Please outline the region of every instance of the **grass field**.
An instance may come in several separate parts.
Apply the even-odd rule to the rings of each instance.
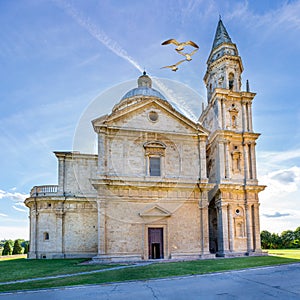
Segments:
[[[82,275],[71,277],[34,281],[32,282],[0,285],[0,292],[18,290],[45,288],[64,286],[88,284],[95,284],[111,282],[117,282],[129,280],[146,280],[146,279],[209,273],[214,272],[222,272],[230,270],[235,270],[254,267],[300,262],[300,250],[271,250],[270,256],[254,257],[248,257],[225,259],[218,259],[176,262],[156,263],[146,266],[139,266],[134,268],[108,271],[101,273]],[[67,274],[104,268],[112,267],[112,265],[85,265],[79,264],[84,261],[79,259],[59,260],[36,260],[16,259],[18,260],[0,261],[0,282],[5,282],[18,279],[22,279],[42,277],[60,274]]]
[[[273,250],[268,250],[269,255],[272,255],[282,257],[296,259],[300,259],[300,249],[275,249],[277,250],[271,249]]]
[[[25,258],[28,256],[25,254],[22,254],[18,255],[14,255],[0,256],[0,261],[9,260],[13,260],[18,259]]]

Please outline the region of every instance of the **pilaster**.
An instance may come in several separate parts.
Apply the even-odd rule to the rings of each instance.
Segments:
[[[204,180],[203,179],[207,180],[207,171],[206,152],[206,137],[200,136],[198,136],[199,158],[199,173],[200,180]]]
[[[99,200],[98,198],[97,202],[98,218],[98,256],[101,255],[105,255],[106,253],[106,239],[105,212],[105,200]]]
[[[220,256],[225,256],[225,254],[229,252],[228,233],[228,217],[227,213],[228,207],[227,209],[227,204],[221,203],[221,201],[218,201],[216,205],[217,206],[218,224],[218,247],[219,247],[217,255]]]
[[[253,251],[253,242],[252,237],[253,237],[252,233],[251,218],[250,210],[250,206],[249,204],[245,204],[246,220],[246,227],[247,245],[247,251],[248,253]]]
[[[253,249],[257,252],[261,251],[261,246],[260,229],[259,211],[259,203],[255,203],[257,204],[254,204],[254,229],[255,235],[254,233],[255,241],[255,249]]]
[[[98,135],[98,173],[102,175],[106,173],[107,165],[106,159],[107,161],[107,154],[106,156],[107,150],[107,141],[106,132],[103,128],[102,130],[99,130]]]
[[[229,203],[227,207],[228,211],[227,213],[228,215],[228,227],[229,243],[229,250],[232,251],[234,250],[234,235],[233,220],[232,211],[232,207]]]
[[[225,161],[224,152],[225,154],[224,142],[222,139],[218,144],[218,156],[217,177],[217,181],[221,183],[225,176]]]
[[[226,141],[225,144],[225,156],[224,154],[225,158],[225,178],[227,179],[231,178],[230,165],[230,160],[229,145],[229,141]]]
[[[249,160],[248,145],[247,143],[243,143],[244,160],[244,176],[246,181],[250,178],[249,165]]]
[[[210,254],[209,249],[209,234],[208,207],[208,198],[207,191],[202,191],[201,193],[201,197],[199,205],[200,213],[200,225],[201,227],[200,232],[201,256],[205,256]]]
[[[57,209],[55,213],[56,217],[56,249],[57,253],[61,253],[63,256],[65,252],[65,245],[64,226],[64,214],[65,214],[62,208],[61,209]]]

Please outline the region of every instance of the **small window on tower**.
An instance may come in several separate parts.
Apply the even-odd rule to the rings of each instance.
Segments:
[[[151,157],[150,155],[149,160],[149,175],[152,176],[161,176],[161,158],[159,157]]]
[[[232,90],[234,85],[234,75],[235,74],[231,73],[229,75],[229,89]]]
[[[49,233],[48,232],[44,232],[44,240],[49,240]]]

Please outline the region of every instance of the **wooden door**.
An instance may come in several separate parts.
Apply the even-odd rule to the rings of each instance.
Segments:
[[[162,259],[163,257],[163,228],[148,228],[148,239],[149,255],[149,259]]]

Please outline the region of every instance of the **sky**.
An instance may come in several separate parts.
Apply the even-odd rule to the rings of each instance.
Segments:
[[[78,141],[83,124],[90,124],[87,116],[100,116],[109,112],[129,89],[136,87],[136,80],[145,69],[160,87],[171,95],[180,84],[190,91],[171,102],[190,118],[199,118],[202,103],[206,98],[206,90],[203,79],[216,28],[220,16],[232,40],[237,46],[243,62],[242,89],[246,89],[245,81],[249,80],[251,91],[257,93],[253,103],[253,123],[255,132],[262,133],[256,144],[259,183],[268,186],[260,195],[261,229],[279,233],[288,229],[295,230],[300,224],[300,101],[298,92],[300,63],[300,1],[262,0],[248,1],[240,0],[177,0],[127,0],[88,0],[26,0],[18,1],[0,0],[0,155],[1,159],[0,186],[0,239],[29,238],[29,210],[22,204],[34,185],[57,184],[57,162],[53,151],[68,151],[80,148]],[[190,63],[181,64],[177,73],[160,67],[176,63],[177,55],[171,46],[162,46],[161,42],[173,37],[180,41],[192,40],[200,46]],[[95,136],[87,139],[90,146],[95,144]]]

